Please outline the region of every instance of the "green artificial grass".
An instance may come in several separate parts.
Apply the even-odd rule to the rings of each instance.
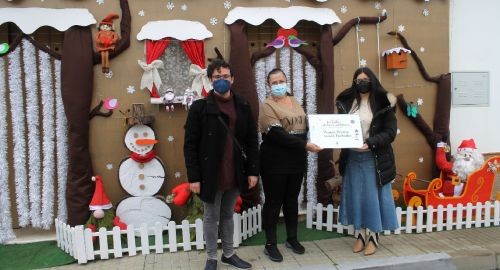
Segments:
[[[314,229],[306,229],[306,222],[298,222],[298,240],[302,242],[326,239],[336,238],[343,237],[343,234],[339,234],[335,232],[322,231]],[[261,245],[265,245],[266,240],[264,230],[255,235],[243,241],[241,245],[250,246]],[[286,231],[284,222],[279,222],[277,228],[277,239],[278,243],[284,243],[286,239]]]
[[[42,241],[44,242],[39,242],[24,244],[0,245],[0,269],[13,269],[17,270],[28,269],[35,269],[52,267],[74,263],[76,260],[58,247],[56,241]]]

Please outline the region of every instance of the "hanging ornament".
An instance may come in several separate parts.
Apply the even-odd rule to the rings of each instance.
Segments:
[[[232,4],[231,5],[231,1],[225,1],[224,4],[224,8],[226,9],[230,9]]]
[[[140,10],[138,13],[139,16],[144,17],[145,15],[145,11],[144,10]]]
[[[405,48],[401,47],[396,47],[385,51],[381,54],[383,58],[385,55],[386,61],[386,67],[388,70],[395,69],[403,69],[407,68],[408,64],[408,59],[407,55],[412,52],[411,51]]]
[[[0,55],[7,53],[9,49],[10,48],[8,43],[3,43],[1,44],[0,45]]]
[[[430,15],[430,11],[427,9],[423,9],[422,14],[424,16],[429,16]]]
[[[103,105],[106,109],[111,110],[116,109],[119,105],[118,99],[114,98],[111,98],[109,97],[104,100]]]
[[[130,94],[132,94],[136,91],[134,86],[130,85],[127,87],[127,92]]]
[[[171,1],[170,1],[166,4],[166,8],[169,10],[173,10],[175,6],[173,2]]]
[[[341,13],[345,14],[346,12],[347,14],[348,10],[347,6],[344,5],[340,7],[342,8],[340,9]]]
[[[183,11],[187,11],[187,6],[188,5],[184,4],[182,5],[181,6],[181,10]]]
[[[99,6],[100,5],[104,4],[104,0],[96,0],[96,2]]]

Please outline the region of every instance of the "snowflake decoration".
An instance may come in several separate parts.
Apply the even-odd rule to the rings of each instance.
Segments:
[[[112,70],[110,70],[106,73],[104,73],[104,75],[107,79],[111,79],[113,77],[113,73]]]
[[[347,6],[343,5],[340,10],[342,14],[343,13],[344,14],[348,12],[348,10]]]
[[[403,33],[405,30],[405,26],[401,24],[401,25],[398,26],[398,32]]]
[[[215,26],[218,22],[217,18],[213,17],[209,19],[209,21],[211,25]]]
[[[394,77],[397,77],[399,75],[398,71],[394,71],[393,74]]]
[[[362,59],[364,58],[360,59],[359,64],[360,67],[366,67],[367,63],[366,59]]]
[[[106,0],[96,0],[96,3],[99,5],[104,4],[104,1]]]
[[[167,140],[170,142],[174,141],[174,136],[170,135],[171,136],[168,136]]]
[[[423,157],[419,157],[418,161],[420,162],[418,163],[423,163],[424,159]]]
[[[359,40],[362,44],[363,43],[365,42],[365,37],[360,37]]]
[[[175,6],[173,2],[169,1],[166,5],[166,8],[169,10],[173,10]]]
[[[425,52],[425,48],[424,47],[420,47],[420,51],[423,52]]]
[[[422,98],[418,98],[417,100],[417,104],[418,106],[422,106],[424,102]]]
[[[146,15],[145,14],[144,10],[140,10],[138,13],[138,15],[142,17]]]
[[[397,132],[398,135],[399,133],[400,135],[401,131],[398,127]]]
[[[379,2],[375,2],[374,7],[375,9],[379,10],[381,7],[381,3]]]
[[[113,164],[111,163],[110,163],[106,164],[107,171],[108,170],[112,170],[113,168]]]
[[[187,11],[187,7],[188,8],[186,4],[184,4],[181,6],[181,10],[183,11]]]
[[[226,9],[230,9],[232,4],[231,3],[230,1],[225,1],[224,4],[224,8]]]
[[[127,91],[129,94],[133,94],[136,90],[134,86],[130,85],[127,87]]]
[[[181,173],[179,172],[175,172],[174,176],[176,177],[174,178],[180,178],[181,177]]]
[[[424,17],[425,16],[429,16],[430,15],[430,11],[427,9],[423,9],[422,13]]]

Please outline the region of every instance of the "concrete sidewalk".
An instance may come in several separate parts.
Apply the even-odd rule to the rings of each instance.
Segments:
[[[500,227],[492,227],[488,228],[468,229],[440,232],[383,236],[380,240],[380,246],[376,254],[369,256],[352,253],[351,246],[354,241],[354,237],[346,237],[308,242],[302,242],[306,249],[306,253],[302,255],[294,254],[283,245],[278,245],[284,257],[284,261],[280,263],[271,262],[263,253],[263,246],[240,246],[237,251],[238,255],[253,264],[253,269],[304,269],[308,270],[339,269],[475,269],[500,269]],[[168,270],[172,269],[185,270],[194,270],[203,269],[206,257],[204,251],[182,252],[174,253],[140,255],[115,259],[94,261],[83,265],[72,264],[67,266],[52,268],[57,270],[118,269],[141,269],[148,270],[157,269]],[[218,269],[236,269],[221,264]]]

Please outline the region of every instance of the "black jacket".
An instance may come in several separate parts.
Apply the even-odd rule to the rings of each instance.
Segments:
[[[184,151],[184,155],[188,179],[189,183],[200,182],[200,198],[207,203],[213,203],[218,187],[218,181],[220,170],[221,161],[227,136],[230,136],[227,131],[218,118],[219,114],[228,126],[228,116],[220,112],[212,90],[206,98],[195,101],[190,108],[185,124]],[[236,110],[235,137],[244,149],[247,159],[245,163],[238,147],[233,142],[233,149],[235,176],[239,188],[241,192],[245,192],[248,188],[247,176],[258,176],[259,172],[258,165],[258,146],[256,125],[252,115],[249,103],[242,97],[233,93]]]
[[[396,103],[396,98],[390,93],[380,91],[375,93],[376,97],[376,102],[372,120],[369,131],[369,136],[365,141],[370,149],[373,153],[375,160],[377,180],[377,184],[380,186],[384,185],[394,180],[396,176],[396,168],[393,150],[391,144],[394,140],[397,132],[397,120],[395,116],[394,107]],[[350,88],[344,91],[337,97],[336,104],[339,113],[346,114],[350,111],[355,99],[355,91]],[[348,149],[342,149],[340,154],[339,163],[339,171],[342,176],[344,174],[349,152]]]

